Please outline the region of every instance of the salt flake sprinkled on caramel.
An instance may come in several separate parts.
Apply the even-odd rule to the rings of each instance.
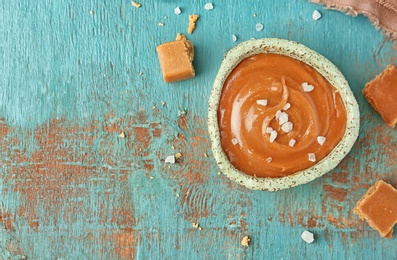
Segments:
[[[287,122],[283,124],[281,128],[285,133],[288,133],[292,131],[293,127],[293,126],[292,122]]]
[[[266,99],[259,99],[261,100],[257,100],[256,102],[258,105],[267,106],[268,102]]]
[[[271,127],[267,127],[266,129],[266,133],[270,133],[269,134],[273,131],[273,128]]]
[[[282,112],[279,110],[276,112],[275,118],[278,119],[280,118]]]
[[[284,111],[288,110],[291,106],[290,103],[286,103],[283,108]]]
[[[289,142],[289,146],[292,147],[295,145],[296,141],[295,139],[291,139]]]
[[[265,160],[269,163],[272,161],[272,157],[269,157]]]
[[[270,141],[271,143],[274,142],[274,141],[277,137],[278,133],[274,130],[270,133]]]
[[[319,136],[318,135],[317,140],[320,145],[323,145],[326,140],[327,139],[323,136]]]
[[[279,124],[282,125],[287,122],[288,122],[289,117],[287,113],[283,112],[281,112],[279,119]]]
[[[314,86],[307,83],[307,82],[303,82],[305,83],[301,83],[303,84],[301,85],[304,91],[307,92],[312,92],[310,91],[314,90]]]
[[[174,10],[174,14],[178,15],[182,13],[181,9],[179,8],[181,7],[176,7]]]
[[[314,153],[309,153],[308,156],[308,160],[312,162],[315,162],[316,161],[316,157]]]
[[[234,138],[230,141],[232,141],[233,145],[237,145],[238,143],[238,139],[236,138]]]
[[[206,3],[204,7],[204,9],[208,11],[213,9],[214,7],[212,3]]]

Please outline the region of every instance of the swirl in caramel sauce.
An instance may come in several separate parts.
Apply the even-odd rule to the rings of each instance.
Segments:
[[[229,75],[224,84],[217,112],[222,148],[231,163],[239,170],[250,175],[260,177],[283,177],[312,166],[329,154],[342,138],[346,127],[346,110],[338,90],[334,87],[316,70],[302,62],[287,56],[276,54],[256,54],[241,61]],[[302,84],[312,85],[314,89],[309,92],[305,91]],[[293,130],[289,131],[287,125],[283,126],[286,120]],[[275,133],[271,134],[270,129],[278,134],[273,141]],[[286,113],[280,118],[280,113]]]

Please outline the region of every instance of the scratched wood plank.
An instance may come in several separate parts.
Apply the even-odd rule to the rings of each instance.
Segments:
[[[397,257],[396,237],[389,240],[383,239],[351,212],[355,203],[375,180],[382,178],[397,186],[397,132],[387,127],[361,95],[362,86],[390,63],[396,63],[397,44],[387,41],[362,15],[355,18],[302,1],[282,0],[272,3],[256,0],[235,2],[214,0],[214,11],[204,11],[205,1],[147,1],[138,10],[128,1],[29,1],[1,1],[0,22],[0,166],[0,259],[136,259],[380,259]],[[346,159],[333,171],[311,183],[288,190],[273,193],[247,190],[230,181],[218,171],[210,150],[210,143],[206,128],[207,103],[212,83],[225,52],[239,42],[253,37],[279,37],[298,41],[326,56],[340,68],[349,82],[359,103],[362,122],[359,139]],[[196,31],[187,37],[195,43],[197,76],[192,80],[168,85],[162,81],[155,49],[158,44],[174,39],[177,32],[186,32],[188,15],[193,13],[200,15]],[[300,240],[300,232],[307,229],[315,233],[316,242],[309,245]],[[184,156],[174,165],[166,165],[163,158],[180,151]],[[323,17],[318,21],[313,21],[310,16],[315,9],[321,10]],[[246,235],[251,237],[250,247],[242,247],[240,241]],[[264,24],[264,30],[256,33],[254,25],[259,22]],[[181,6],[182,14],[175,16],[172,9]],[[237,43],[232,42],[232,33],[238,37]],[[199,223],[200,230],[193,227],[192,223]],[[121,132],[126,134],[125,138],[118,137]]]

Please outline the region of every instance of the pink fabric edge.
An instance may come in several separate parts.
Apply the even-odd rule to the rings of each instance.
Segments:
[[[309,0],[309,2],[322,5],[327,9],[333,10],[337,10],[343,12],[347,15],[356,16],[359,14],[362,14],[366,16],[371,22],[375,27],[377,30],[381,29],[385,36],[393,40],[397,40],[397,32],[391,29],[387,28],[379,22],[379,19],[374,15],[368,12],[364,11],[359,11],[350,6],[339,5],[334,3],[326,3],[325,1],[321,0]]]

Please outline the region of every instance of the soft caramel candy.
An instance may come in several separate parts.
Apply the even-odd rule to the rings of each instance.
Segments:
[[[177,39],[174,41],[161,44],[157,47],[157,51],[161,67],[164,80],[169,83],[174,82],[190,79],[195,76],[195,71],[192,62],[194,58],[194,49],[193,44],[182,35],[178,34]]]
[[[367,84],[363,90],[363,94],[370,104],[381,116],[386,123],[392,127],[396,126],[397,120],[397,69],[394,65],[390,65],[381,73],[375,78]]]
[[[389,184],[381,180],[373,185],[362,198],[358,201],[356,206],[353,211],[358,215],[359,215],[360,219],[365,219],[372,228],[376,230],[380,233],[381,237],[386,237],[391,238],[393,231],[393,227],[397,222],[397,190],[395,189]]]

